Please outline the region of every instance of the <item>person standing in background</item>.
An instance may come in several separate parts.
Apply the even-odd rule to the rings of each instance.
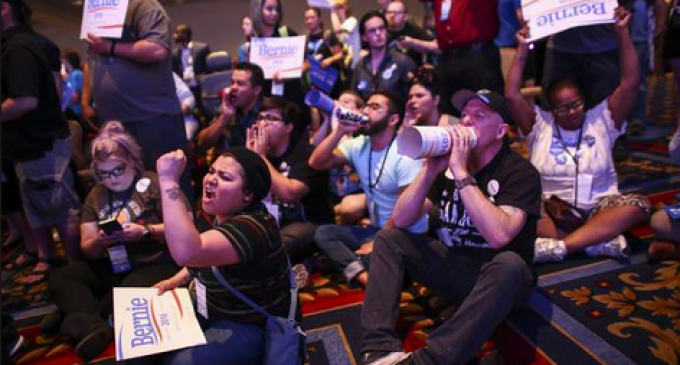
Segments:
[[[186,150],[187,144],[184,123],[179,102],[176,95],[172,71],[171,47],[172,35],[169,16],[157,0],[129,0],[121,39],[108,39],[89,34],[87,40],[89,50],[88,54],[89,66],[84,68],[83,96],[81,103],[84,118],[89,119],[95,115],[90,102],[95,101],[98,118],[102,122],[117,120],[123,123],[126,129],[143,148],[145,168],[153,171],[156,166],[156,160],[164,153],[178,149]],[[182,189],[189,201],[193,202],[189,170],[185,169],[182,176]]]

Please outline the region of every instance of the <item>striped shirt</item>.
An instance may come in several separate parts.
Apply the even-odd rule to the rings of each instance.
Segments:
[[[229,283],[271,314],[286,317],[290,303],[289,271],[286,253],[282,245],[278,227],[275,220],[261,203],[256,203],[224,223],[212,228],[225,236],[240,255],[241,260],[239,264],[219,266],[218,268]],[[265,318],[222,286],[214,276],[209,266],[204,268],[189,268],[193,277],[197,278],[205,285],[209,319],[225,319],[241,323],[263,323]]]

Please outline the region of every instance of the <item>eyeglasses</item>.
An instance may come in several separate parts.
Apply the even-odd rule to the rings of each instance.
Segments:
[[[386,26],[382,25],[384,26],[380,26],[373,28],[366,29],[366,34],[370,35],[374,35],[380,33],[385,33],[386,31]]]
[[[406,12],[404,11],[387,11],[386,14],[392,14],[396,15],[399,14],[403,14]]]
[[[259,114],[257,118],[256,119],[257,122],[264,122],[264,124],[270,124],[278,122],[283,122],[283,118],[274,115],[268,114]]]
[[[104,180],[109,179],[113,177],[119,177],[123,175],[125,173],[127,165],[126,164],[122,164],[118,166],[111,170],[102,170],[96,169],[96,173],[99,179],[103,181]]]
[[[378,103],[368,103],[364,106],[374,111],[379,111],[383,109],[382,107],[383,106]]]
[[[583,110],[585,106],[585,102],[582,100],[578,100],[566,105],[564,105],[554,109],[554,113],[559,116],[564,116],[568,115],[571,110],[574,110],[579,111]]]

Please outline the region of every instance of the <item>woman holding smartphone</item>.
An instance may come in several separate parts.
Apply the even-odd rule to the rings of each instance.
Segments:
[[[43,331],[53,335],[60,327],[63,334],[78,342],[75,352],[85,360],[90,360],[105,350],[113,338],[113,331],[108,324],[107,318],[112,312],[112,287],[148,287],[159,281],[173,276],[178,270],[164,242],[164,230],[159,183],[155,172],[144,171],[140,147],[130,135],[125,132],[120,122],[108,122],[92,144],[92,170],[99,184],[90,191],[82,210],[81,231],[81,246],[86,260],[66,266],[55,271],[49,278],[51,293],[58,310],[43,321]],[[185,198],[178,193],[188,213],[190,209]]]

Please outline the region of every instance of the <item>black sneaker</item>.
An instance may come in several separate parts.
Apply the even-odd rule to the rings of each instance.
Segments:
[[[106,350],[109,345],[113,340],[113,330],[108,325],[100,327],[81,340],[76,346],[75,349],[76,354],[84,360],[88,362],[96,357]]]

